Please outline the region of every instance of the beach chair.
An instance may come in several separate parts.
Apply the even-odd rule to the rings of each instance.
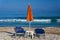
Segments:
[[[24,37],[26,31],[21,27],[16,27],[14,28],[15,32],[15,38],[17,36],[21,37],[22,35]]]
[[[40,36],[44,36],[42,37],[45,38],[45,31],[43,29],[37,28],[36,27],[34,37],[38,37],[39,38]]]

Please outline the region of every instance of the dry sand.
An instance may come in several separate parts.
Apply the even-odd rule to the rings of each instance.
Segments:
[[[60,27],[49,27],[47,28],[43,28],[47,34],[60,34]],[[0,27],[0,32],[6,31],[9,32],[14,32],[14,27]],[[22,27],[26,30],[29,30],[29,28],[27,27]],[[33,31],[34,31],[35,28],[30,28],[32,32]]]
[[[33,38],[32,40],[56,40],[60,40],[60,27],[49,27],[47,28],[42,28],[45,30],[46,34],[45,39],[41,38],[43,39],[39,38]],[[5,31],[10,32],[14,32],[14,27],[0,27],[0,40],[27,40],[31,40],[30,38],[26,38],[24,39],[23,37],[21,38],[11,38],[9,35],[8,37],[9,34],[3,32]],[[28,30],[28,27],[22,27],[26,30]],[[31,28],[31,31],[34,31],[35,28]]]

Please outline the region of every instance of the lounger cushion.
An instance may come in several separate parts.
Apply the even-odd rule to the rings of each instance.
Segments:
[[[46,32],[42,29],[35,29],[35,33],[38,34],[44,34]]]

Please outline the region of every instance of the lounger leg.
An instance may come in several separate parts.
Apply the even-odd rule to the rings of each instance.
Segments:
[[[45,39],[45,34],[43,34],[43,39]]]
[[[15,34],[15,39],[16,37],[16,32]]]
[[[34,39],[36,37],[35,33],[34,35]]]

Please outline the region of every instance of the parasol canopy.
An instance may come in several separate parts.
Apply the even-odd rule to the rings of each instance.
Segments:
[[[32,9],[30,5],[28,5],[28,10],[27,17],[27,21],[30,21],[28,22],[33,21],[34,17],[33,19]]]

